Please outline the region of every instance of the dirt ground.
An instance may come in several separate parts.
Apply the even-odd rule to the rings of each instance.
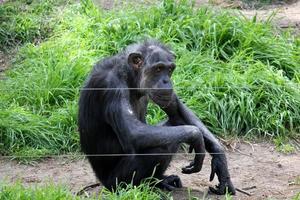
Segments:
[[[234,12],[238,12],[242,13],[245,17],[251,18],[256,15],[258,20],[265,20],[269,18],[273,14],[271,13],[276,13],[275,19],[274,21],[278,26],[282,28],[286,28],[290,27],[296,29],[298,34],[300,31],[300,1],[294,0],[290,0],[289,3],[285,3],[279,0],[276,4],[272,4],[263,6],[261,8],[255,9],[239,0],[196,0],[195,2],[197,7],[209,5],[216,7],[227,8],[225,9],[230,9]],[[112,1],[94,0],[95,4],[108,10],[112,8],[117,7],[125,3],[122,1],[116,2]],[[151,1],[144,0],[140,0],[137,2],[141,2],[145,5],[150,4]],[[124,2],[136,2],[136,0],[128,0]]]
[[[233,11],[237,11],[249,18],[253,18],[256,14],[258,20],[265,20],[269,18],[273,14],[271,13],[276,13],[274,20],[276,25],[282,28],[287,28],[291,27],[296,29],[298,34],[300,30],[300,1],[293,1],[289,4],[286,3],[269,5],[264,6],[261,8],[256,10],[250,8],[239,0],[232,0],[234,1],[226,0],[196,0],[196,5],[199,6],[210,4],[216,6],[224,8],[233,9]]]
[[[287,28],[290,27],[298,29],[299,32],[300,28],[300,1],[294,3],[289,5],[285,5],[274,7],[270,7],[269,9],[263,10],[242,10],[242,12],[245,16],[250,17],[257,15],[258,19],[267,19],[272,13],[276,13],[275,20],[279,27],[283,28]]]
[[[255,144],[245,143],[237,143],[234,150],[227,151],[229,167],[233,182],[236,187],[241,189],[252,187],[252,189],[243,189],[252,195],[250,196],[238,192],[234,199],[264,199],[268,198],[277,199],[289,199],[297,194],[300,190],[300,152],[288,155],[278,153],[273,145],[266,143],[259,143]],[[65,158],[48,159],[33,165],[18,164],[17,162],[2,158],[0,161],[0,180],[4,180],[7,182],[14,182],[18,180],[27,185],[42,184],[52,182],[66,185],[75,193],[85,186],[97,182],[97,181],[86,159],[73,161]],[[178,200],[187,199],[188,195],[187,187],[192,189],[192,196],[202,199],[204,195],[208,199],[222,199],[223,196],[207,195],[208,187],[217,184],[216,177],[213,183],[209,182],[210,168],[210,156],[207,155],[205,161],[202,171],[198,173],[190,175],[181,174],[181,167],[185,166],[189,162],[187,156],[183,155],[177,155],[172,162],[166,173],[179,175],[183,183],[184,187],[173,192],[173,198]],[[98,191],[98,187],[92,191]]]

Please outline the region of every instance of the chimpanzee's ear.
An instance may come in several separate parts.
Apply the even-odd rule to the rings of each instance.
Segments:
[[[133,52],[135,53],[130,53],[128,57],[128,64],[134,68],[136,70],[137,70],[141,68],[144,62],[144,59],[141,53],[139,52]]]

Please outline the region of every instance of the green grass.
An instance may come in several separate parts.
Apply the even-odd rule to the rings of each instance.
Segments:
[[[125,185],[124,183],[124,187],[118,187],[116,191],[112,192],[106,189],[102,189],[101,194],[104,198],[102,199],[117,200],[132,200],[130,199],[138,200],[142,200],[163,199],[167,200],[168,199],[172,199],[170,194],[169,193],[165,193],[162,191],[152,186],[150,186],[150,184],[146,182],[146,183],[141,184],[138,186],[132,186],[131,184]]]
[[[48,184],[41,186],[32,186],[26,187],[20,183],[16,183],[14,184],[0,184],[0,200],[37,200],[51,200],[55,199],[74,200],[80,200],[84,199],[89,200],[94,200],[98,199],[100,200],[104,199],[115,200],[148,200],[171,199],[170,194],[164,193],[156,188],[152,187],[147,183],[142,184],[138,186],[127,185],[123,188],[119,187],[115,192],[111,192],[104,188],[100,189],[99,195],[93,194],[88,196],[84,195],[80,196],[77,196],[71,192],[68,188],[62,185]]]
[[[27,42],[39,43],[50,35],[54,27],[59,21],[60,10],[58,8],[61,6],[65,5],[67,1],[57,0],[20,0],[18,1],[10,1],[0,4],[0,50],[8,50],[13,47],[17,45],[21,45]]]
[[[120,186],[113,193],[105,188],[101,188],[99,192],[95,192],[95,190],[93,194],[82,194],[81,196],[77,196],[69,190],[66,186],[62,185],[57,185],[50,183],[43,185],[32,185],[26,187],[19,182],[12,184],[5,184],[0,182],[0,200],[51,200],[55,199],[72,200],[132,200],[170,200],[178,198],[172,195],[172,193],[168,192],[164,192],[152,186],[147,181],[137,186],[132,186],[131,184]],[[187,195],[188,200],[197,200],[203,198],[193,196],[190,192],[188,188]],[[226,200],[231,200],[232,196],[226,193],[223,199]]]
[[[292,198],[292,200],[300,200],[300,191],[297,195]]]
[[[296,149],[291,143],[288,138],[280,136],[279,136],[275,138],[274,137],[273,141],[276,146],[276,150],[283,153],[288,154],[293,153],[297,150]]]
[[[59,20],[51,29],[51,34],[45,34],[30,26],[17,34],[14,28],[7,28],[1,24],[1,45],[8,48],[13,44],[20,42],[24,44],[18,53],[11,69],[6,72],[6,80],[0,80],[0,153],[6,155],[42,155],[75,152],[79,150],[77,127],[77,106],[79,89],[95,62],[103,57],[111,55],[133,42],[139,41],[144,38],[153,37],[171,46],[177,55],[177,67],[173,79],[176,90],[180,97],[204,122],[217,135],[235,135],[251,137],[284,137],[300,133],[300,38],[275,29],[270,21],[260,22],[255,19],[249,20],[242,16],[225,11],[208,8],[194,9],[186,0],[177,5],[171,0],[167,0],[159,4],[137,9],[129,5],[121,9],[106,11],[97,9],[90,1],[68,4],[59,15]],[[40,11],[35,11],[43,14],[33,15],[34,11],[24,14],[36,23],[46,15],[50,21],[56,19],[58,14],[47,14],[49,10],[57,10],[57,4],[51,4],[50,8],[42,6]],[[1,4],[2,19],[6,17],[13,21],[19,17],[11,7],[10,2]],[[166,116],[156,108],[151,107],[147,119],[152,125]],[[27,9],[31,10],[41,4],[36,0]],[[37,44],[34,38],[42,36],[43,40]],[[27,33],[20,38],[14,36],[22,33]]]
[[[0,183],[0,200],[51,200],[55,199],[70,200],[130,200],[152,200],[165,199],[163,200],[173,199],[170,193],[165,193],[150,186],[146,183],[140,185],[136,187],[131,185],[128,185],[123,189],[119,187],[116,192],[111,192],[104,188],[100,190],[98,197],[94,194],[87,196],[86,195],[78,196],[74,195],[68,188],[62,185],[56,185],[52,183],[46,184],[42,186],[28,186],[26,187],[19,182],[12,184],[6,184]],[[192,196],[188,190],[187,198],[191,200],[202,199],[197,197]],[[231,200],[233,197],[227,194],[221,199],[227,200]],[[300,192],[291,199],[296,200],[300,200]]]
[[[21,184],[19,183],[15,183],[17,184],[1,184],[0,187],[0,200],[30,200],[28,199],[37,200],[43,200],[64,199],[72,199],[79,200],[80,198],[75,196],[63,186],[56,186],[53,184],[46,185],[41,187],[25,187]]]

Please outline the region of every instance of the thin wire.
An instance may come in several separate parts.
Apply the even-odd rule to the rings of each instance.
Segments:
[[[19,90],[25,90],[23,89],[30,90],[42,91],[47,90],[68,90],[91,91],[95,90],[96,91],[115,90],[169,90],[173,88],[29,88],[31,89],[25,88],[12,88],[14,89],[8,88],[0,88],[0,91]],[[266,85],[260,85],[256,86],[216,86],[202,87],[199,89],[225,89],[236,88],[247,89],[258,88],[262,88]],[[295,88],[300,89],[300,86],[293,85],[285,86],[278,85],[274,84],[268,84],[278,87],[291,89],[289,88]],[[174,87],[173,89],[185,90],[190,89],[195,89],[195,87]]]
[[[25,157],[32,158],[36,157],[40,158],[47,157],[83,157],[81,156],[88,157],[112,157],[131,156],[162,156],[181,155],[204,155],[207,153],[146,153],[144,154],[139,153],[135,154],[84,154],[80,155],[72,154],[52,155],[25,155],[7,156],[1,156],[1,158],[19,158]],[[211,155],[225,155],[225,153],[208,153]]]

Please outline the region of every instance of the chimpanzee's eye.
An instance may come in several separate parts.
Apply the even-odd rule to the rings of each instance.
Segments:
[[[156,72],[160,72],[161,71],[161,67],[159,66],[157,67],[156,68]]]

